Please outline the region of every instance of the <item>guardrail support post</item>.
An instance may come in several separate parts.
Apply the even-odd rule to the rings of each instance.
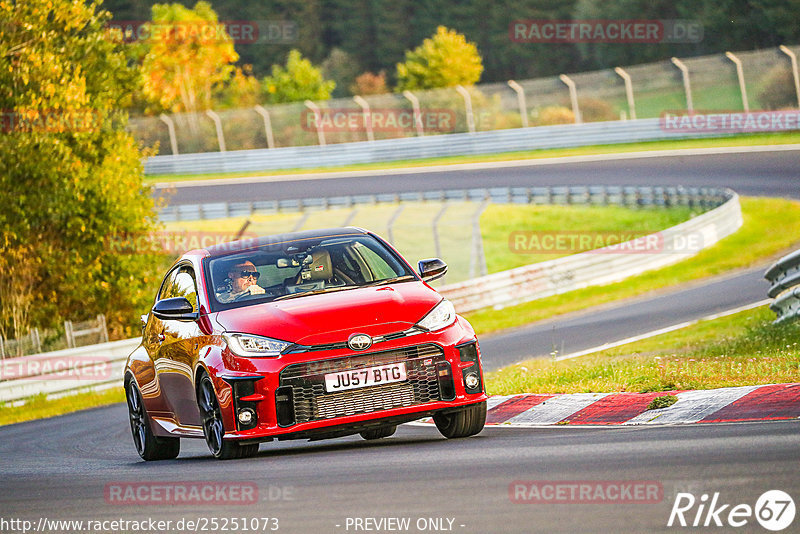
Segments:
[[[681,70],[687,105],[687,109],[689,113],[693,112],[693,105],[692,96],[689,73],[688,68],[681,60],[676,57],[672,57],[671,60],[674,65]]]
[[[75,348],[74,337],[72,333],[72,322],[68,320],[64,321],[65,332],[65,336],[68,348]]]
[[[404,209],[405,205],[401,203],[393,213],[389,219],[387,226],[387,236],[390,243],[394,245],[393,227],[397,219],[400,215]]]
[[[529,126],[526,102],[525,93],[523,87],[513,80],[510,80],[506,83],[514,90],[517,95],[519,109],[522,123],[522,127],[526,128]]]
[[[226,152],[226,146],[223,133],[222,127],[221,120],[218,114],[211,110],[206,110],[206,115],[214,121],[217,138],[219,147],[221,152]]]
[[[323,128],[321,122],[321,116],[319,107],[311,100],[305,100],[304,103],[314,114],[315,118],[315,123],[318,137],[318,141],[320,146],[325,146],[326,142]]]
[[[461,85],[456,85],[456,91],[463,97],[465,104],[465,108],[467,125],[469,133],[475,133],[475,124],[473,110],[472,105],[471,96],[467,90]]]
[[[749,104],[746,89],[745,81],[743,73],[742,61],[730,51],[725,52],[726,57],[734,63],[736,67],[738,81],[743,105],[744,113],[749,113]]]
[[[439,222],[449,207],[446,201],[444,201],[441,208],[434,218],[432,222],[433,235],[435,252],[435,257],[441,258],[441,246],[439,236]],[[444,275],[441,279],[441,283],[444,284]]]
[[[271,149],[275,148],[273,133],[270,116],[268,111],[263,107],[259,105],[254,106],[254,110],[262,116],[264,123],[265,131],[267,142],[267,146]]]
[[[179,155],[176,136],[174,124],[173,120],[167,115],[163,113],[159,115],[159,119],[167,125],[172,153],[172,155]]]
[[[470,279],[474,279],[478,276],[485,276],[487,273],[486,261],[482,241],[480,226],[480,217],[489,205],[489,200],[485,199],[478,208],[472,215],[472,252],[470,260]]]
[[[631,120],[636,120],[636,113],[634,97],[631,78],[627,72],[620,67],[615,67],[615,73],[619,75],[624,81],[626,92],[627,101]]]
[[[573,80],[568,76],[564,74],[560,74],[559,78],[564,84],[568,86],[569,90],[572,109],[575,119],[575,124],[580,124],[583,122],[579,107],[577,95],[577,91],[576,86]]]
[[[417,136],[420,137],[424,136],[423,126],[419,101],[415,95],[411,91],[405,90],[402,95],[411,102],[412,106]]]
[[[798,108],[800,108],[800,76],[798,72],[798,66],[796,54],[786,46],[780,45],[779,49],[788,56],[789,56],[791,63],[796,95],[798,103]]]
[[[352,97],[356,103],[362,108],[363,121],[366,133],[367,139],[369,142],[373,142],[375,140],[374,137],[371,112],[369,104],[364,98],[359,95]]]

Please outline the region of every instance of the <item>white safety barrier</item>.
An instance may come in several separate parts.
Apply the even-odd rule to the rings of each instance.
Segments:
[[[641,247],[632,243],[584,252],[548,261],[533,264],[442,287],[438,291],[453,302],[458,312],[463,313],[487,307],[504,307],[583,288],[617,282],[646,271],[667,266],[688,258],[733,233],[743,224],[738,195],[731,191],[729,199],[722,205],[690,220],[653,235],[659,245],[656,249],[643,252],[635,249]]]

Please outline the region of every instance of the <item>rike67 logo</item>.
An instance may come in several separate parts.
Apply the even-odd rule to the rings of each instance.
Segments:
[[[791,496],[780,490],[768,490],[759,497],[754,506],[745,503],[734,505],[721,502],[719,492],[715,492],[709,499],[709,494],[702,494],[698,500],[692,493],[677,493],[667,524],[668,527],[676,526],[685,527],[720,527],[725,526],[738,528],[752,523],[753,518],[762,527],[771,531],[782,531],[792,524],[796,513],[795,504]]]

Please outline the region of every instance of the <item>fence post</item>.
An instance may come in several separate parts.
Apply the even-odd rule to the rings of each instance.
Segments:
[[[308,99],[304,101],[305,106],[309,108],[314,114],[315,118],[315,122],[318,138],[318,142],[320,146],[325,146],[326,142],[323,128],[321,122],[320,108],[312,101]]]
[[[373,142],[375,140],[373,131],[372,122],[371,112],[369,104],[363,97],[357,95],[352,98],[362,109],[362,113],[364,126],[366,131],[367,139],[369,142]]]
[[[788,56],[789,56],[791,63],[796,95],[798,103],[798,108],[800,108],[800,76],[798,72],[798,66],[796,54],[786,46],[780,45],[779,49]]]
[[[742,61],[730,51],[725,52],[726,57],[732,61],[736,65],[737,76],[741,94],[744,112],[749,113],[749,104],[746,89],[745,81],[743,73]]]
[[[394,240],[393,231],[393,227],[397,219],[403,210],[405,206],[401,203],[391,216],[387,224],[387,236],[390,244],[395,245]]]
[[[626,91],[626,95],[628,104],[629,112],[631,120],[636,120],[636,114],[634,97],[631,78],[627,72],[620,67],[615,67],[615,73],[622,77],[624,81]]]
[[[441,208],[434,218],[432,222],[433,236],[434,239],[435,257],[441,258],[441,246],[439,236],[439,221],[444,215],[449,206],[446,201],[444,201]],[[444,284],[444,275],[441,279],[443,281],[440,283]]]
[[[517,96],[519,109],[522,122],[522,127],[529,127],[525,95],[524,89],[517,82],[513,80],[508,80],[508,85],[516,92]]]
[[[220,118],[218,114],[211,110],[206,110],[206,115],[214,121],[215,127],[220,152],[226,152],[226,146],[225,142]]]
[[[577,91],[576,86],[573,80],[565,74],[561,74],[559,78],[564,84],[568,86],[570,95],[571,104],[575,119],[575,124],[582,124],[582,117],[580,112],[578,100],[577,95]]]
[[[163,113],[159,115],[159,119],[167,125],[172,153],[172,155],[179,155],[177,141],[173,119],[167,115]]]
[[[672,57],[671,60],[674,65],[681,70],[687,105],[687,109],[689,113],[693,113],[693,105],[691,87],[690,82],[690,78],[688,68],[681,60],[676,57]]]
[[[107,327],[105,315],[100,313],[97,317],[98,323],[98,327],[100,330],[101,342],[109,342],[108,332]]]
[[[417,136],[420,137],[424,136],[422,120],[419,102],[416,96],[411,92],[405,89],[402,94],[407,99],[411,102],[412,106]]]
[[[0,359],[4,359],[5,357],[5,341],[3,337],[4,336],[0,336]]]
[[[271,121],[269,113],[265,108],[260,105],[254,106],[255,111],[261,115],[263,119],[268,148],[272,149],[276,147],[275,146]]]
[[[64,322],[66,342],[67,342],[67,348],[75,348],[74,341],[72,322],[66,319]]]
[[[475,124],[473,110],[472,105],[471,96],[467,90],[461,85],[457,85],[456,88],[457,92],[463,97],[465,104],[465,108],[467,124],[468,129],[469,133],[475,133]]]
[[[487,274],[487,270],[480,228],[480,217],[489,205],[489,200],[485,199],[478,208],[472,215],[472,252],[470,260],[470,279],[474,279],[478,276],[483,276]]]

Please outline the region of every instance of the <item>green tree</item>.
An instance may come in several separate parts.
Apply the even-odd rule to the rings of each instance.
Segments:
[[[179,4],[155,4],[152,9],[152,23],[147,25],[150,36],[144,44],[147,50],[142,63],[142,73],[144,77],[144,94],[155,106],[153,111],[194,112],[211,108],[213,96],[222,89],[234,70],[232,64],[239,59],[234,49],[233,41],[219,25],[217,15],[208,2],[200,1],[191,10]]]
[[[320,69],[316,67],[298,51],[293,49],[289,53],[285,67],[278,65],[273,65],[271,75],[264,78],[262,83],[268,103],[273,104],[303,101],[307,99],[314,100],[328,100],[336,85],[334,81],[324,79]]]
[[[110,14],[96,11],[96,6],[73,0],[0,0],[0,83],[0,108],[4,113],[0,143],[0,331],[10,338],[26,333],[29,326],[57,326],[64,318],[81,319],[105,312],[114,335],[131,335],[135,319],[151,297],[156,275],[152,272],[150,257],[117,254],[109,244],[110,236],[148,234],[156,223],[150,189],[142,185],[141,153],[134,139],[124,130],[126,118],[115,111],[127,105],[138,79],[120,45],[109,39],[104,28]]]
[[[405,62],[397,64],[397,90],[429,89],[474,84],[479,80],[483,70],[482,61],[476,46],[466,40],[464,36],[443,26],[439,26],[433,37],[424,40],[422,44],[412,51],[406,52]]]

